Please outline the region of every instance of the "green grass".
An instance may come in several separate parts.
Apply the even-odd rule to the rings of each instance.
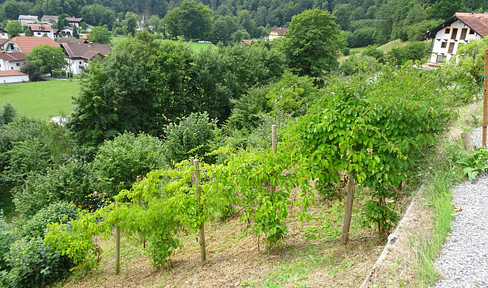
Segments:
[[[451,186],[463,179],[462,173],[461,169],[458,169],[449,162],[450,157],[445,155],[446,152],[442,152],[445,157],[439,157],[433,164],[434,169],[423,183],[427,183],[422,192],[427,201],[427,205],[431,206],[433,210],[432,222],[433,224],[433,235],[429,236],[425,235],[419,235],[413,236],[410,240],[418,254],[418,268],[417,272],[419,281],[421,287],[430,287],[437,279],[439,275],[435,265],[436,258],[442,247],[451,228],[451,222],[455,215],[451,205],[452,195]],[[457,146],[452,149],[462,149]]]
[[[0,106],[7,102],[11,103],[17,110],[19,115],[32,117],[37,119],[46,120],[52,117],[70,114],[72,110],[72,97],[77,95],[79,90],[78,81],[66,81],[55,80],[49,81],[0,85]]]
[[[392,41],[385,44],[377,48],[381,51],[385,53],[386,53],[395,48],[397,48],[405,46],[411,42],[407,41],[402,41],[399,39]]]
[[[189,45],[192,50],[192,51],[197,52],[207,49],[210,47],[214,48],[216,46],[210,43],[203,43],[184,41],[180,41],[183,43],[185,43]],[[114,36],[116,37],[112,37],[112,41],[114,44],[129,38],[126,36]],[[178,42],[174,40],[170,40],[156,39],[156,41],[160,41],[161,42],[165,41],[172,42]]]
[[[397,48],[405,46],[411,42],[407,41],[402,41],[399,39],[397,39],[376,48],[384,53],[386,53],[395,48]],[[338,59],[339,63],[343,63],[349,56],[350,55],[360,54],[367,48],[365,47],[360,47],[356,48],[351,48],[350,50],[350,54],[347,56],[342,56]]]

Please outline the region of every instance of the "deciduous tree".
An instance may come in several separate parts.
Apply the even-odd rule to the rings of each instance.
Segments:
[[[55,47],[47,45],[41,45],[33,48],[32,52],[27,55],[26,58],[33,63],[38,67],[41,73],[50,73],[52,77],[52,71],[61,69],[68,65],[65,59],[65,55],[61,47]]]
[[[291,70],[300,75],[306,75],[314,77],[319,77],[338,66],[338,58],[340,54],[340,50],[345,46],[345,42],[341,35],[338,25],[334,22],[334,18],[329,12],[316,9],[311,10],[307,10],[300,14],[293,17],[290,24],[290,28],[285,35],[283,46],[284,51],[287,56]]]
[[[111,41],[110,37],[110,33],[107,28],[103,27],[93,27],[89,34],[88,33],[88,38],[90,42],[104,44],[109,44]]]
[[[20,33],[22,32],[22,28],[21,23],[17,20],[11,20],[13,21],[9,21],[6,26],[5,29],[8,33],[11,38],[16,36]]]

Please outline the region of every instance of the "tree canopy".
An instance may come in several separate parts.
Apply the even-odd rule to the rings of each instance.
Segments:
[[[189,40],[194,39],[207,39],[210,35],[212,24],[211,10],[206,6],[198,3],[194,1],[184,0],[180,7],[178,7],[172,10],[164,17],[163,21],[166,26],[166,31],[169,36],[175,38],[178,36],[182,36]]]
[[[293,17],[283,43],[283,49],[288,59],[291,70],[300,75],[306,75],[314,77],[321,77],[324,73],[329,71],[338,66],[337,60],[340,54],[340,50],[345,46],[345,40],[342,35],[338,25],[334,22],[334,18],[329,12],[317,9],[305,11],[302,13]]]
[[[29,53],[26,57],[27,60],[31,61],[34,65],[38,67],[41,73],[51,73],[51,77],[54,70],[58,70],[64,68],[67,64],[63,50],[61,47],[55,47],[47,45],[39,45],[41,46],[34,47],[31,53]]]

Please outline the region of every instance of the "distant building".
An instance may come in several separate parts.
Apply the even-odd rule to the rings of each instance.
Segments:
[[[271,41],[277,38],[283,37],[285,34],[285,33],[290,29],[286,28],[278,27],[280,28],[276,28],[271,31],[268,37],[269,41]]]
[[[27,54],[31,52],[33,48],[42,45],[47,45],[55,47],[60,47],[55,41],[48,37],[18,37],[14,37],[4,44],[5,51],[10,52],[21,52]]]
[[[29,24],[27,25],[30,31],[31,35],[31,36],[38,37],[46,37],[46,36],[54,40],[54,34],[52,29],[50,25],[46,24]]]
[[[113,50],[109,44],[99,44],[77,43],[59,43],[65,52],[68,64],[68,70],[74,74],[80,74],[88,65],[90,60],[91,60],[97,56],[104,57]]]
[[[0,71],[20,71],[20,70],[24,65],[26,61],[26,54],[21,52],[15,52],[7,53],[3,52],[1,53],[0,54]]]
[[[0,84],[19,83],[25,82],[29,82],[29,79],[28,74],[23,73],[19,71],[0,71]]]
[[[425,38],[434,40],[430,61],[430,63],[435,65],[450,61],[457,54],[459,47],[473,40],[482,38],[488,35],[488,14],[482,13],[467,13],[457,12],[449,19],[440,25],[431,30],[426,33]]]
[[[26,26],[33,23],[38,22],[38,16],[26,15],[19,15],[18,20],[21,24],[22,26]]]
[[[71,26],[77,26],[75,27],[80,28],[82,27],[81,23],[84,22],[83,18],[68,17],[64,18],[68,21],[68,25]]]
[[[5,30],[0,28],[0,39],[8,39],[8,32]]]
[[[58,20],[58,16],[48,15],[43,15],[42,19],[41,17],[41,22],[54,26],[56,25]]]

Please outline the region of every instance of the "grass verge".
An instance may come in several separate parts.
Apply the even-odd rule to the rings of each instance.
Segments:
[[[435,265],[436,258],[442,247],[451,228],[451,222],[455,215],[451,204],[452,196],[451,186],[459,182],[463,179],[462,171],[453,163],[448,159],[452,159],[449,154],[452,153],[452,149],[462,149],[458,146],[449,146],[433,164],[434,170],[429,173],[425,183],[427,183],[422,191],[423,195],[427,201],[426,204],[432,207],[432,233],[429,238],[422,235],[412,236],[411,241],[417,252],[419,287],[428,287],[434,284],[439,275]]]

